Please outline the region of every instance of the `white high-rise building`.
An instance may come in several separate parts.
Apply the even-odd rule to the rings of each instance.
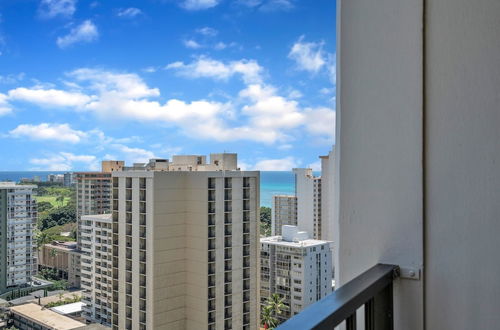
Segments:
[[[261,238],[260,242],[261,246],[260,259],[261,271],[260,292],[261,304],[265,304],[268,297],[274,293],[279,294],[287,308],[283,313],[277,316],[280,322],[282,322],[296,314],[309,305],[319,300],[332,291],[332,253],[330,247],[330,242],[321,240],[309,239],[307,233],[299,230],[297,226],[283,226],[282,231],[283,235]]]
[[[320,156],[321,162],[321,190],[319,193],[319,200],[321,212],[321,239],[329,241],[334,241],[334,233],[333,233],[335,214],[334,215],[335,187],[335,151],[333,147],[332,150],[325,156]]]
[[[0,251],[0,292],[4,292],[11,288],[26,284],[32,280],[32,276],[37,274],[37,251],[35,238],[33,237],[37,224],[37,206],[34,198],[36,185],[19,185],[9,182],[0,182],[0,241],[2,248]]]
[[[297,197],[292,195],[274,195],[272,201],[271,224],[271,236],[281,235],[282,225],[297,225]]]
[[[212,154],[208,164],[204,156],[174,156],[172,162],[165,160],[154,160],[147,164],[137,164],[120,172],[113,172],[113,329],[258,329],[259,297],[259,257],[258,253],[259,235],[259,172],[238,171],[236,154]]]
[[[321,239],[322,228],[321,223],[322,218],[321,201],[321,196],[322,188],[321,177],[315,177],[311,168],[295,168],[293,171],[295,175],[295,192],[297,199],[297,225],[301,231],[305,231],[312,234],[312,237],[316,239]]]
[[[83,289],[82,300],[85,304],[82,315],[89,323],[100,323],[106,326],[111,326],[112,316],[112,246],[112,214],[101,214],[99,215],[85,215],[81,217],[81,288]]]

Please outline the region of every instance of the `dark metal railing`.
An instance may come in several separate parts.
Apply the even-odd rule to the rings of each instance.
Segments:
[[[365,321],[365,330],[393,330],[393,280],[399,276],[399,267],[395,265],[382,264],[378,264],[347,283],[329,295],[306,308],[298,314],[288,320],[277,328],[278,330],[297,329],[331,329],[345,321],[347,330],[356,330],[356,312],[360,307],[364,305]]]

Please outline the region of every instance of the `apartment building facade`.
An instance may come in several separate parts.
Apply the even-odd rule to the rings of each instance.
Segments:
[[[33,276],[37,274],[37,250],[34,235],[37,225],[37,205],[34,198],[36,185],[19,185],[9,182],[0,182],[0,242],[1,246],[0,251],[0,292],[5,292],[10,288],[25,284],[30,282]]]
[[[91,215],[109,213],[111,212],[111,173],[115,171],[120,171],[124,165],[124,161],[102,161],[101,166],[101,172],[75,172],[77,211],[77,218],[78,228],[77,240],[78,244],[81,244],[80,234],[81,230],[81,225],[80,218],[84,215]]]
[[[43,245],[40,249],[38,264],[40,268],[48,268],[57,272],[58,277],[67,280],[68,286],[77,288],[80,287],[80,252],[77,248],[77,244],[74,242],[62,242],[60,243],[55,242]]]
[[[309,239],[307,232],[299,231],[297,226],[283,226],[281,236],[264,237],[260,239],[261,248],[260,253],[260,294],[261,304],[265,305],[268,297],[276,293],[282,298],[286,307],[282,313],[277,315],[278,321],[283,322],[309,305],[323,298],[332,292],[332,252],[330,248],[330,242],[313,239]]]
[[[212,154],[208,164],[203,156],[175,156],[172,162],[165,161],[155,170],[140,170],[140,164],[129,170],[113,173],[113,329],[254,329],[258,327],[259,314],[258,293],[258,242],[259,172],[246,172],[237,170],[236,154]]]
[[[102,214],[100,215],[86,215],[81,218],[82,225],[81,238],[81,286],[83,290],[82,297],[82,301],[86,304],[83,308],[82,316],[86,319],[88,323],[99,323],[107,326],[111,326],[112,308],[112,233],[112,214]]]
[[[271,225],[271,236],[281,235],[282,226],[287,225],[297,226],[297,197],[292,195],[274,195],[272,202]]]

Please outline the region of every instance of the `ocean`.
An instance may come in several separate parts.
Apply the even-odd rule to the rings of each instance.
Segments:
[[[295,193],[294,174],[290,171],[261,171],[260,200],[261,206],[271,207],[272,203],[272,195],[292,195]],[[0,171],[0,181],[13,181],[17,182],[21,180],[21,178],[31,178],[38,175],[42,181],[46,181],[49,174],[64,174],[64,171]],[[314,175],[320,175],[316,171]]]

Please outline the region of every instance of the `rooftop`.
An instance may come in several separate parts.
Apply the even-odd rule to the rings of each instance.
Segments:
[[[299,231],[298,226],[287,225],[283,225],[282,230],[283,236],[277,236],[265,237],[260,239],[260,243],[264,243],[298,248],[305,247],[316,246],[326,244],[331,242],[321,240],[309,239],[307,232],[303,231]]]
[[[83,220],[92,221],[111,222],[112,220],[112,214],[108,213],[110,214],[106,214],[88,215],[84,215],[80,218]]]
[[[318,240],[312,239],[308,239],[297,241],[286,241],[282,239],[282,236],[277,235],[279,236],[264,237],[260,239],[260,243],[264,243],[269,244],[283,246],[298,248],[318,246],[325,244],[330,243],[329,241]]]
[[[80,327],[85,326],[85,324],[70,318],[62,315],[38,305],[33,303],[30,303],[22,305],[16,306],[10,308],[11,312],[12,312],[32,321],[52,329],[63,330],[75,329]]]
[[[20,185],[14,182],[0,182],[0,189],[13,188],[28,188],[33,189],[37,188],[37,185]]]
[[[50,308],[51,310],[63,315],[65,315],[77,313],[82,311],[82,307],[86,304],[82,302],[74,302],[76,303],[72,303],[64,305],[54,307]]]

